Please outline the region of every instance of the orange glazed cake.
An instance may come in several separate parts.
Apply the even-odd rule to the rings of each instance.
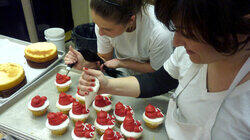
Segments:
[[[57,49],[55,45],[53,43],[43,42],[37,42],[39,43],[34,43],[25,47],[25,57],[29,66],[33,67],[34,68],[44,68],[48,66],[55,61],[58,57],[57,53]]]
[[[5,64],[0,64],[0,97],[5,98],[10,96],[14,93],[19,89],[24,86],[27,82],[25,75],[25,73],[23,68],[21,65],[14,63],[3,63]]]

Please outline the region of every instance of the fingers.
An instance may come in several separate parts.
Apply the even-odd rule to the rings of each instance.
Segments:
[[[93,79],[95,78],[93,77],[98,77],[104,74],[100,71],[92,69],[84,68],[83,69],[87,76],[88,75]]]
[[[73,52],[69,51],[65,57],[64,60],[66,64],[70,64],[78,62],[77,61],[77,57]]]
[[[85,80],[84,81],[81,77],[79,80],[79,84],[83,85],[88,86],[94,87],[95,86],[95,82],[89,82]]]

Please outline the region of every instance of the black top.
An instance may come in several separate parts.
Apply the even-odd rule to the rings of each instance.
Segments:
[[[161,67],[160,69],[155,72],[138,75],[135,76],[139,82],[140,88],[140,94],[138,98],[146,98],[160,95],[165,93],[171,90],[176,88],[179,85],[178,80],[175,79],[170,76],[168,72],[163,68],[165,67]]]

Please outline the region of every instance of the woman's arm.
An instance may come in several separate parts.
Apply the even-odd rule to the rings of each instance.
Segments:
[[[97,77],[100,83],[100,88],[98,94],[104,93],[108,93],[110,94],[123,96],[138,97],[150,97],[155,96],[166,93],[167,92],[177,87],[178,83],[179,82],[175,79],[174,79],[167,73],[163,67],[161,69],[153,73],[146,73],[148,74],[139,75],[135,77],[132,76],[123,78],[117,78],[107,79],[100,71],[92,70],[85,69],[83,73],[81,79],[80,77],[78,88],[84,91],[92,91],[91,85],[94,85],[94,80],[93,82],[94,77]]]
[[[136,71],[142,73],[151,73],[155,71],[152,67],[149,62],[145,63],[141,63],[136,61],[130,60],[118,60],[120,61],[119,63],[119,67],[124,68],[130,69],[134,71]]]

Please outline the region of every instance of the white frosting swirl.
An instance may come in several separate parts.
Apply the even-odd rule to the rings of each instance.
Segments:
[[[111,110],[112,106],[112,104],[109,105],[104,107],[99,107],[95,105],[95,100],[93,103],[93,108],[98,111],[102,111],[100,110],[106,111],[106,112]]]
[[[68,127],[69,123],[69,118],[67,118],[64,122],[59,125],[55,125],[54,127],[54,125],[50,125],[48,119],[46,121],[46,127],[51,130],[57,130],[62,129],[66,127]]]
[[[130,132],[124,129],[123,124],[122,124],[120,128],[120,129],[122,133],[123,134],[127,137],[139,138],[142,134],[143,130],[142,132]]]
[[[28,104],[28,109],[34,111],[39,111],[43,110],[49,106],[49,103],[48,98],[43,105],[39,107],[33,107],[31,104],[31,99]]]
[[[92,138],[80,137],[76,136],[74,132],[74,128],[71,133],[72,139],[75,140],[93,140],[95,137],[95,133],[93,131],[93,137]]]
[[[117,120],[121,122],[123,122],[125,118],[125,116],[123,117],[119,116],[115,114],[115,110],[114,109],[113,113]]]
[[[72,82],[71,80],[67,81],[66,83],[60,84],[55,81],[56,82],[54,82],[56,86],[63,88],[64,87],[69,86],[73,83]]]
[[[69,113],[70,118],[77,119],[83,119],[88,117],[90,113],[89,111],[87,114],[76,115],[78,114],[73,114],[72,109],[71,109]]]
[[[163,122],[164,118],[164,117],[152,119],[147,117],[145,114],[145,111],[143,114],[143,119],[144,119],[153,123],[160,124]]]
[[[73,103],[71,103],[68,105],[61,105],[60,106],[59,101],[57,101],[56,106],[58,109],[63,110],[70,110],[72,107]]]
[[[102,125],[98,124],[96,120],[95,119],[94,125],[95,127],[104,133],[106,129],[111,128],[112,129],[115,125],[116,124],[112,125]]]

